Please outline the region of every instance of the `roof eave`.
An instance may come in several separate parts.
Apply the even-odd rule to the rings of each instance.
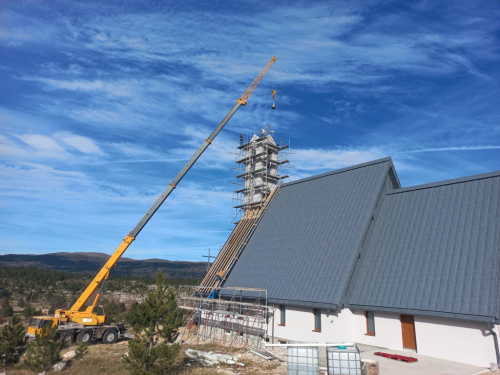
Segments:
[[[340,309],[339,305],[335,303],[318,302],[306,301],[283,299],[268,297],[268,304],[277,304],[289,306],[307,307],[312,308],[320,308],[325,309],[336,310]]]
[[[498,324],[500,323],[498,317],[490,316],[478,315],[461,313],[453,312],[435,311],[431,310],[424,310],[408,308],[401,308],[382,306],[359,305],[357,304],[349,304],[347,307],[354,310],[376,311],[393,312],[402,314],[415,315],[421,315],[438,317],[445,318],[449,318],[473,321]]]

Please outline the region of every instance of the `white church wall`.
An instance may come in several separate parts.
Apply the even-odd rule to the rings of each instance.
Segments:
[[[321,332],[314,332],[314,309],[306,307],[286,306],[286,326],[280,326],[280,306],[277,305],[274,321],[274,337],[291,341],[303,341],[323,343],[330,342],[355,342],[395,350],[403,350],[400,314],[396,313],[375,311],[375,336],[367,335],[365,311],[345,309],[337,311],[322,309],[321,324]],[[415,320],[415,332],[417,347],[417,353],[432,357],[484,367],[496,362],[496,356],[493,338],[487,331],[485,323],[464,320],[416,315]],[[272,333],[271,326],[268,334]],[[497,333],[499,328],[495,326]]]
[[[370,345],[398,350],[403,350],[400,318],[399,314],[387,312],[380,312],[378,311],[374,313],[375,329],[375,335],[373,336],[367,334],[366,318],[365,311],[356,310],[352,312],[353,326],[353,341],[369,345]]]
[[[496,363],[496,356],[494,344],[494,340],[487,329],[486,323],[454,319],[425,316],[415,316],[415,328],[418,353],[429,356],[485,367],[489,367],[490,363]],[[498,326],[494,326],[498,335]]]
[[[344,341],[352,340],[352,322],[350,310],[345,309],[340,311],[321,309],[321,332],[314,332],[314,309],[305,307],[285,306],[286,314],[286,322],[285,326],[280,326],[280,307],[278,304],[276,311],[274,326],[274,335],[279,338],[296,341],[305,341],[322,343]]]

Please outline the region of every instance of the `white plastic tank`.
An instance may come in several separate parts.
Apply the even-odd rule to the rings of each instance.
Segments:
[[[361,375],[361,366],[360,351],[356,345],[340,345],[336,344],[335,346],[328,346],[326,347],[328,375],[336,374],[347,375]]]
[[[290,343],[298,346],[287,346],[287,375],[319,375],[319,362],[318,347],[300,346],[300,344],[316,344],[318,343],[302,342],[290,342]]]

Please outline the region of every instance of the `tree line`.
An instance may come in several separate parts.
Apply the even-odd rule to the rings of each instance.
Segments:
[[[53,314],[58,308],[69,308],[92,279],[92,276],[42,269],[23,267],[14,267],[0,266],[0,292],[1,308],[0,315],[6,317],[12,316],[14,312],[14,300],[17,301],[17,308],[22,309],[21,315],[28,318],[34,315],[42,315],[42,310],[33,306],[37,304],[48,310],[48,314]],[[141,295],[145,295],[151,285],[155,284],[155,279],[151,277],[119,276],[110,276],[106,282],[103,295],[107,292],[120,292]],[[111,298],[103,297],[100,302],[112,322],[124,312],[126,308],[123,302],[118,302]],[[198,285],[201,280],[191,279],[168,279],[170,287],[181,285]]]
[[[173,344],[178,335],[178,328],[185,324],[185,311],[177,308],[176,289],[162,272],[157,272],[154,282],[155,287],[148,289],[144,302],[135,304],[124,315],[125,322],[133,328],[135,337],[128,342],[128,354],[122,359],[128,372],[132,375],[155,374],[168,374],[173,370],[176,357],[180,351],[180,344]],[[27,342],[24,328],[17,314],[13,314],[9,321],[0,331],[0,362],[4,370],[17,364],[23,356],[22,368],[39,372],[50,370],[54,364],[61,360],[60,353],[64,346],[57,333],[57,326],[46,325],[35,336],[33,341]],[[89,352],[85,344],[81,344],[76,348],[77,358],[81,358]]]

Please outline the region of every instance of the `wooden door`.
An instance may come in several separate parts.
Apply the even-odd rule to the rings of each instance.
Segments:
[[[417,350],[414,322],[414,316],[410,315],[401,315],[401,324],[402,334],[403,348],[408,349]]]

